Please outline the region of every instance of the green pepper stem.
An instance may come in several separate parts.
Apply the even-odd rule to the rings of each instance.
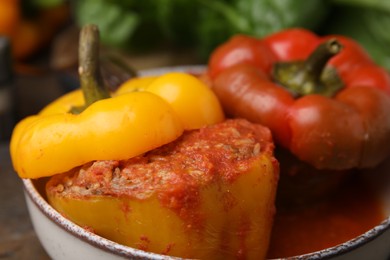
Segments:
[[[311,54],[307,59],[304,64],[306,72],[310,74],[313,79],[319,81],[326,64],[331,58],[339,53],[342,49],[342,45],[335,39],[331,39],[319,45]]]
[[[81,107],[73,107],[71,110],[72,113],[79,113],[87,107],[96,101],[110,97],[110,93],[106,87],[100,70],[99,57],[99,49],[100,45],[99,38],[99,31],[97,25],[90,24],[83,27],[80,34],[79,49],[79,66],[78,70],[79,74],[81,88],[84,96],[85,101],[85,105]]]
[[[297,97],[312,94],[320,94],[326,96],[332,96],[343,87],[343,83],[337,74],[336,70],[326,65],[329,60],[340,52],[343,46],[335,39],[330,39],[325,42],[320,44],[311,54],[306,60],[302,61],[283,62],[274,64],[273,71],[273,77],[274,81],[289,90],[293,95]]]

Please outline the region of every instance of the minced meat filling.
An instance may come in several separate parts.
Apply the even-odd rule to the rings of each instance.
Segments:
[[[189,189],[205,185],[215,180],[232,181],[240,174],[246,171],[250,166],[250,162],[265,153],[271,155],[273,148],[270,132],[267,128],[254,124],[242,119],[231,119],[222,123],[196,130],[186,132],[180,138],[173,142],[139,156],[124,161],[95,161],[74,169],[69,172],[54,176],[48,186],[52,192],[61,193],[62,196],[68,196],[109,195],[118,196],[125,195],[140,199],[144,199],[161,190],[168,191],[172,189]]]

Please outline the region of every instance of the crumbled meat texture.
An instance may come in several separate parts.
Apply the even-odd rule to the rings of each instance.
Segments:
[[[245,172],[250,166],[251,161],[255,160],[264,154],[272,156],[273,146],[270,131],[265,127],[250,123],[243,119],[231,119],[219,124],[184,133],[180,138],[173,142],[139,156],[127,160],[119,161],[112,160],[104,161],[95,161],[74,169],[69,172],[52,177],[48,185],[48,191],[67,196],[109,195],[116,196],[128,196],[139,199],[145,199],[157,192],[162,191],[166,194],[177,192],[177,188],[189,190],[203,186],[214,181],[233,181],[240,174]]]

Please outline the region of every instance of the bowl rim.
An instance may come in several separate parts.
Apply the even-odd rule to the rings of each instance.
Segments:
[[[176,257],[162,255],[155,253],[147,252],[142,250],[119,244],[110,240],[104,238],[81,227],[67,219],[57,211],[44,199],[35,186],[31,179],[22,179],[25,192],[32,201],[42,213],[59,227],[69,233],[95,247],[118,256],[127,257],[137,257],[137,259],[151,259],[155,260],[159,259],[163,260],[168,259],[184,259]],[[385,232],[390,230],[390,215],[378,225],[357,237],[338,245],[318,251],[296,256],[289,257],[284,259],[292,260],[305,259],[329,259],[333,257],[342,255],[352,251],[363,245],[368,243]],[[184,72],[198,74],[204,72],[206,65],[186,65],[182,66],[176,66],[156,68],[139,71],[139,76],[146,76],[159,75],[168,72]]]

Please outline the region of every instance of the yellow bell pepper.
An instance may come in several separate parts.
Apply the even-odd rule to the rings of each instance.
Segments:
[[[112,96],[116,96],[128,93],[146,91],[157,95],[161,97],[170,104],[173,109],[178,115],[183,123],[184,128],[187,130],[196,129],[206,125],[218,123],[224,121],[224,115],[219,101],[211,89],[200,80],[191,74],[178,72],[172,72],[159,76],[151,76],[134,78],[124,82]],[[65,113],[74,106],[81,106],[84,102],[83,95],[81,90],[76,90],[65,95],[43,109],[39,114],[46,115],[58,113]]]
[[[39,113],[39,115],[44,116],[55,114],[59,114],[68,113],[71,109],[71,108],[75,106],[78,107],[83,105],[85,103],[82,91],[79,89],[70,92],[58,98],[53,102],[52,102],[42,109]]]
[[[142,78],[138,80],[130,80],[126,82],[118,89],[117,93],[124,93],[136,91],[147,91],[158,95],[165,99],[173,108],[182,120],[185,129],[196,129],[205,125],[217,123],[223,121],[224,117],[223,111],[217,98],[213,92],[199,79],[189,74],[177,72],[173,72],[157,77]]]
[[[57,174],[94,160],[115,160],[126,159],[140,154],[172,141],[182,134],[184,128],[179,118],[170,106],[161,98],[156,95],[145,92],[135,92],[95,102],[80,114],[76,115],[69,113],[64,113],[32,116],[25,119],[16,126],[11,141],[11,154],[14,167],[21,178],[37,178]]]
[[[80,75],[82,91],[78,90],[67,94],[50,104],[38,114],[22,120],[15,128],[12,136],[10,145],[12,161],[16,172],[23,178],[37,178],[61,173],[93,160],[122,160],[138,155],[175,140],[186,129],[198,128],[208,124],[218,123],[224,119],[222,110],[216,97],[206,85],[193,76],[183,73],[172,73],[155,78],[149,77],[128,81],[137,83],[128,83],[111,97],[102,85],[97,64],[97,45],[90,41],[90,45],[80,44]],[[79,114],[71,114],[70,110],[83,106],[85,102],[87,108]],[[130,86],[135,84],[140,87],[137,89]],[[83,38],[93,37],[88,35]]]
[[[161,76],[132,79],[122,85],[114,95],[112,100],[102,100],[93,105],[80,115],[73,115],[67,112],[73,107],[81,106],[84,102],[83,94],[81,90],[71,92],[63,96],[43,109],[38,116],[33,116],[25,119],[16,127],[11,143],[11,148],[15,169],[22,178],[36,178],[59,173],[92,160],[105,159],[125,159],[147,151],[173,140],[181,134],[183,130],[176,117],[182,122],[184,129],[193,129],[223,121],[224,116],[219,102],[211,90],[198,79],[190,74],[182,73],[169,73]],[[130,108],[139,112],[140,117],[135,117],[133,121],[123,120],[118,115],[114,116],[114,109],[117,113],[133,102],[135,107]],[[91,154],[79,149],[73,151],[77,145],[96,152]],[[154,95],[162,98],[170,104],[171,108],[167,109],[166,104],[162,104],[162,100],[155,100]],[[119,136],[119,129],[125,131],[126,128],[133,128],[124,135]],[[119,100],[126,100],[122,96],[130,95],[128,102],[124,101],[121,108]],[[170,114],[163,125],[160,117],[164,118],[164,113]],[[166,135],[164,129],[173,129],[172,135]],[[59,149],[51,144],[62,143],[63,149]],[[144,136],[153,136],[159,140],[151,139],[145,140]],[[42,133],[31,138],[28,133]],[[71,154],[65,155],[62,150],[70,150]],[[141,116],[150,120],[138,121]],[[109,127],[103,127],[110,121]],[[114,140],[121,140],[118,145]],[[108,153],[106,152],[115,148],[115,150]],[[77,137],[72,140],[69,136]],[[122,117],[129,116],[123,113]],[[102,132],[103,128],[107,135]],[[87,133],[88,137],[82,134]],[[132,127],[133,123],[137,127]]]

